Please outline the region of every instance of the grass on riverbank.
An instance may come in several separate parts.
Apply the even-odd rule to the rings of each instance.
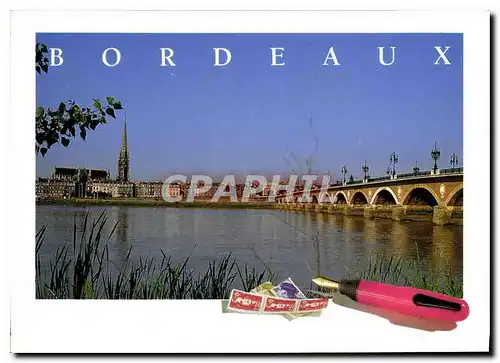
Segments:
[[[123,265],[118,270],[114,269],[109,258],[107,243],[118,225],[116,223],[108,236],[104,236],[104,228],[108,222],[104,211],[90,225],[87,214],[81,234],[77,234],[77,225],[74,221],[72,245],[59,246],[48,266],[48,271],[42,268],[40,251],[44,242],[46,226],[42,227],[36,234],[36,298],[41,299],[227,299],[232,288],[241,288],[247,291],[265,281],[278,282],[278,275],[265,268],[259,269],[244,264],[242,268],[230,254],[219,259],[210,261],[204,273],[197,273],[188,267],[189,256],[181,263],[174,263],[169,256],[162,252],[162,258],[159,262],[152,259],[140,259],[138,264],[132,264],[130,260],[130,249]],[[435,276],[418,275],[410,274],[412,267],[401,259],[390,259],[387,264],[380,255],[371,261],[368,269],[353,277],[372,279],[383,282],[395,283],[401,281],[402,276],[405,285],[417,287],[461,297],[462,293],[461,286],[457,286],[451,278],[445,287],[439,285]]]
[[[218,260],[209,261],[207,270],[201,275],[188,268],[189,256],[181,263],[173,263],[170,257],[163,253],[162,259],[158,263],[153,259],[141,259],[137,265],[132,265],[130,261],[130,249],[118,273],[113,269],[109,259],[107,243],[117,227],[116,223],[108,237],[104,236],[103,232],[107,219],[104,212],[89,225],[87,213],[82,232],[78,237],[76,221],[73,226],[73,246],[65,245],[57,249],[53,260],[49,264],[49,270],[45,277],[42,271],[40,251],[44,241],[46,225],[38,231],[36,238],[36,296],[40,299],[223,299],[228,297],[235,283],[244,289],[250,289],[265,281],[275,281],[277,276],[268,270],[257,271],[255,267],[250,268],[245,264],[242,269],[231,255],[227,255]]]

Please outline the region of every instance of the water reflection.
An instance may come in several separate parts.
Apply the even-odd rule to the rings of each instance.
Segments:
[[[167,238],[176,236],[176,235],[180,234],[179,224],[180,222],[180,214],[174,213],[166,213],[165,216],[165,235]]]
[[[397,221],[392,221],[392,229],[390,233],[390,238],[389,240],[393,247],[394,251],[392,255],[397,259],[405,258],[409,250],[410,250],[409,231],[408,223]]]
[[[112,246],[113,251],[113,258],[112,260],[117,268],[121,269],[125,262],[126,258],[131,246],[129,240],[129,214],[127,209],[119,208],[116,214],[116,237],[115,242]]]
[[[365,221],[364,227],[365,237],[365,242],[372,244],[376,242],[377,236],[376,224],[375,220],[366,218]]]
[[[267,266],[284,278],[289,275],[297,282],[309,286],[311,275],[322,274],[338,278],[347,277],[351,273],[366,269],[370,258],[375,252],[387,257],[395,257],[418,263],[419,271],[431,271],[439,275],[447,268],[459,282],[462,277],[462,226],[438,226],[425,222],[402,222],[385,219],[368,219],[361,217],[312,213],[297,213],[289,211],[233,210],[113,207],[108,209],[109,224],[102,235],[108,236],[114,223],[119,222],[109,245],[110,258],[118,265],[122,264],[131,246],[131,262],[153,257],[158,261],[162,256],[160,250],[171,256],[173,261],[181,262],[190,254],[190,266],[199,271],[206,269],[208,261],[230,253],[241,263],[246,263],[259,269]],[[72,241],[74,220],[77,224],[78,230],[82,230],[86,214],[90,211],[91,219],[96,217],[105,209],[91,207],[37,206],[37,229],[48,222],[46,241],[41,251],[46,261],[54,255],[57,248],[63,243]]]
[[[462,228],[450,228],[450,226],[436,226],[433,227],[431,254],[430,257],[432,261],[431,265],[435,266],[438,271],[447,271],[450,264],[455,260],[462,260],[462,244],[457,244],[456,241],[462,239]]]

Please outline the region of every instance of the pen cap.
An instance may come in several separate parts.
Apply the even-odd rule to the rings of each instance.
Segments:
[[[355,300],[362,304],[374,306],[383,309],[397,312],[402,314],[431,319],[456,322],[465,320],[469,314],[469,306],[464,300],[446,295],[409,287],[397,286],[370,281],[361,280],[357,283]]]

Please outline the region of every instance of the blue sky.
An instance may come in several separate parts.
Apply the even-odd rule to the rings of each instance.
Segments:
[[[417,159],[422,170],[432,167],[430,152],[435,140],[442,153],[441,166],[447,166],[451,153],[457,153],[462,162],[463,144],[462,34],[38,34],[37,39],[50,47],[63,49],[64,64],[36,77],[37,106],[56,107],[61,101],[70,99],[90,107],[93,98],[112,96],[121,101],[126,110],[129,146],[131,154],[131,176],[133,180],[161,179],[176,173],[203,173],[216,176],[232,173],[291,173],[285,158],[295,165],[291,152],[300,160],[304,171],[304,160],[315,151],[314,138],[318,139],[314,170],[322,172],[331,170],[332,176],[340,178],[341,167],[345,164],[355,177],[362,176],[362,165],[366,159],[372,176],[383,175],[389,163],[389,155],[394,151],[399,154],[398,172],[410,172]],[[122,112],[118,118],[88,134],[86,141],[74,139],[68,148],[57,145],[44,157],[37,156],[37,176],[49,176],[55,166],[75,166],[110,169],[115,177],[124,117]],[[101,63],[102,51],[110,47],[118,48],[121,53],[120,65],[110,68]],[[214,67],[214,47],[227,48],[233,53],[231,63],[224,67]],[[378,46],[386,46],[387,57],[391,46],[396,46],[396,61],[390,68],[379,64]],[[173,48],[176,67],[160,67],[160,47]],[[284,47],[284,67],[272,67],[270,47]],[[452,64],[447,66],[434,64],[439,55],[433,46],[451,46],[445,55]],[[328,51],[333,45],[340,66],[322,66]]]

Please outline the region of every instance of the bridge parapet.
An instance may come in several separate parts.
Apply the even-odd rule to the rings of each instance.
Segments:
[[[459,206],[463,204],[463,173],[453,169],[445,170],[445,173],[379,180],[341,185],[332,186],[327,188],[312,190],[307,198],[302,191],[276,197],[278,202],[285,201],[306,204],[335,204],[358,205],[398,205]]]

